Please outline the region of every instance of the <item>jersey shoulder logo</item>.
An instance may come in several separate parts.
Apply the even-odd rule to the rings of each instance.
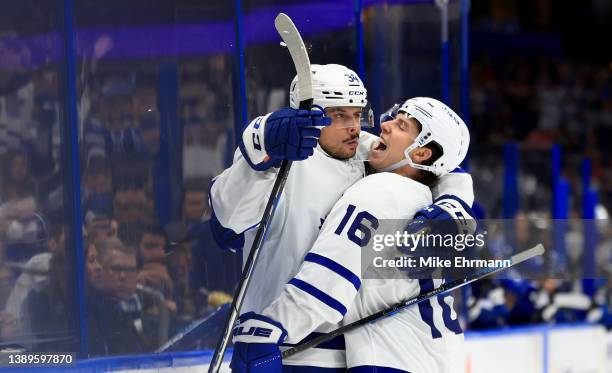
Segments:
[[[254,133],[252,134],[253,138],[253,145],[256,150],[261,151],[261,144],[260,139],[258,134]]]

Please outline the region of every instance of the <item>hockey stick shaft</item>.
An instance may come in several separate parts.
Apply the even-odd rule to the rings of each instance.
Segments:
[[[260,251],[286,182],[293,161],[283,160],[269,199],[266,206],[247,259],[244,266],[243,272],[231,305],[229,315],[210,364],[208,373],[217,373],[221,366],[223,358],[231,337],[233,327],[239,315],[247,289],[251,281],[253,270],[255,268]],[[275,27],[289,50],[297,72],[300,89],[300,98],[299,109],[310,109],[313,103],[311,71],[309,58],[306,49],[297,29],[289,17],[282,13],[275,18]]]
[[[270,223],[274,215],[276,205],[280,197],[289,173],[292,162],[284,159],[272,190],[271,196],[267,203],[262,219],[259,226],[236,291],[230,307],[230,312],[224,328],[223,333],[219,341],[209,368],[209,373],[218,372],[222,362],[224,353],[229,343],[233,326],[237,319],[247,290],[252,278],[252,273],[255,266]]]
[[[492,267],[483,269],[465,278],[456,280],[443,284],[439,287],[418,295],[406,301],[397,304],[387,309],[378,312],[328,333],[284,351],[281,358],[287,358],[296,354],[358,328],[366,324],[382,319],[413,305],[422,302],[440,294],[452,291],[468,284],[499,272],[523,262],[533,257],[544,254],[544,248],[541,243],[531,248],[523,251],[511,257],[509,266],[501,267]]]

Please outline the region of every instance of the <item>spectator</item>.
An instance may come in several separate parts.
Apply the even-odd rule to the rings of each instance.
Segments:
[[[2,206],[2,211],[0,215],[4,215],[5,242],[6,246],[5,255],[7,260],[17,262],[24,262],[30,259],[32,256],[47,250],[47,241],[49,233],[47,229],[47,224],[41,215],[37,213],[37,204],[34,196],[30,194],[6,204]]]
[[[196,312],[193,294],[189,281],[189,276],[193,266],[191,250],[187,244],[178,245],[169,253],[167,262],[169,272],[174,284],[173,294],[176,302],[177,316],[179,323],[184,324],[193,320],[196,316]]]
[[[105,291],[98,297],[89,297],[88,301],[89,311],[89,322],[90,350],[92,355],[112,355],[136,353],[144,352],[142,336],[143,332],[142,308],[141,301],[136,292],[138,269],[135,250],[124,245],[118,238],[111,238],[96,242],[96,249],[100,249],[100,260],[103,270],[103,277],[106,281],[104,287]]]
[[[165,233],[160,227],[151,225],[144,228],[141,232],[141,236],[138,242],[138,262],[141,269],[138,275],[138,282],[156,289],[161,292],[168,298],[172,298],[172,281],[165,263],[166,259],[166,240]]]
[[[5,309],[5,303],[9,297],[11,292],[12,292],[13,286],[12,278],[13,274],[10,268],[5,265],[5,251],[4,242],[0,239],[0,309]],[[0,336],[2,333],[2,327],[3,319],[4,318],[0,317]],[[4,315],[4,312],[0,311],[0,315]]]
[[[2,199],[7,200],[15,199],[21,196],[24,191],[32,191],[35,196],[37,189],[36,183],[30,174],[29,170],[27,154],[24,151],[16,150],[7,153],[5,159],[6,157],[3,179],[3,185],[2,190],[4,195]]]
[[[29,293],[25,301],[27,313],[31,323],[29,331],[35,339],[33,350],[42,352],[61,351],[73,351],[76,347],[68,327],[68,301],[66,281],[66,260],[64,250],[58,250],[52,255],[49,271],[49,275],[44,287],[40,290],[35,288]]]
[[[159,151],[160,145],[160,132],[159,113],[152,109],[147,109],[140,119],[139,134],[142,144],[142,148],[139,155],[141,158],[150,160],[156,157]]]
[[[211,211],[208,201],[208,189],[211,179],[206,177],[195,177],[185,180],[182,207],[182,220],[184,225],[189,227],[189,235],[193,234],[198,237],[197,241],[191,243],[191,260],[192,264],[189,276],[189,288],[199,316],[203,315],[215,310],[219,306],[231,300],[230,292],[232,293],[241,272],[240,259],[228,252],[219,250],[213,238],[209,222]],[[182,239],[186,234],[179,234],[177,240]],[[178,292],[176,302],[180,302]]]
[[[537,310],[539,305],[535,303],[538,291],[537,283],[525,280],[515,280],[509,279],[505,281],[502,281],[505,294],[506,304],[508,309],[507,324],[511,326],[519,326],[531,324],[537,322],[539,317]]]
[[[224,169],[224,159],[226,148],[227,137],[223,125],[219,122],[199,118],[196,120],[186,123],[185,130],[185,140],[183,152],[183,179],[202,177],[206,177],[219,174]],[[207,162],[201,162],[204,158]]]
[[[114,216],[120,226],[124,224],[136,224],[141,223],[148,224],[152,224],[154,220],[153,203],[151,199],[147,195],[143,187],[133,184],[126,184],[122,183],[115,190],[113,202],[113,208]]]
[[[106,280],[104,276],[103,268],[100,262],[100,256],[95,243],[111,237],[109,237],[96,241],[92,240],[88,241],[85,245],[86,276],[88,297],[94,297],[98,294],[104,292],[106,288]]]
[[[113,177],[110,165],[106,159],[101,157],[94,157],[88,161],[88,166],[84,174],[83,182],[84,188],[83,197],[85,200],[92,195],[108,195],[112,194]]]
[[[33,66],[32,51],[28,45],[18,38],[17,33],[9,32],[0,34],[0,153],[4,153],[7,149],[20,147],[32,136],[35,93],[35,86],[33,80],[31,70]]]
[[[240,258],[227,250],[220,250],[214,240],[209,218],[190,225],[189,233],[198,239],[192,243],[192,254],[193,268],[189,276],[190,286],[194,295],[194,299],[199,315],[208,313],[216,308],[213,304],[217,306],[231,300],[230,294],[233,292],[241,273],[241,262]],[[232,237],[234,243],[242,239]],[[192,217],[196,216],[195,212]]]
[[[182,206],[183,220],[187,225],[204,220],[209,220],[211,211],[208,201],[208,187],[211,181],[211,178],[194,178],[185,180],[184,185],[184,194]]]
[[[64,243],[64,235],[63,224],[51,222],[46,222],[45,225],[49,227],[50,236],[46,238],[46,251],[33,256],[24,264],[19,275],[16,280],[5,305],[5,314],[16,320],[15,329],[15,333],[19,334],[29,329],[27,315],[23,310],[24,302],[31,290],[42,291],[48,281],[47,273],[50,271],[53,254],[63,251]]]
[[[27,298],[32,291],[43,292],[48,285],[49,280],[48,275],[53,257],[52,253],[48,252],[36,255],[26,262],[16,280],[14,280],[14,272],[7,273],[4,279],[6,285],[13,285],[7,298],[3,313],[2,337],[7,340],[18,339],[31,334],[32,330],[30,320],[30,314],[27,307]]]
[[[167,333],[170,314],[177,312],[177,306],[174,300],[174,284],[166,265],[166,248],[167,242],[165,233],[160,227],[153,225],[148,225],[141,232],[141,236],[138,242],[138,261],[140,268],[137,281],[141,285],[143,289],[148,291],[148,297],[143,302],[143,311],[149,320],[157,320],[161,318],[165,318],[167,323],[164,330],[159,330],[157,335],[149,334],[148,341],[153,344],[156,339],[158,344],[165,342],[160,339],[160,333]]]
[[[88,239],[93,241],[106,239],[112,237],[116,237],[118,228],[116,221],[105,214],[90,210],[85,213],[85,233]]]
[[[587,321],[597,323],[605,327],[608,331],[612,329],[612,281],[609,280],[610,272],[608,268],[606,271],[607,279],[603,281],[603,282],[597,291],[594,298],[593,307],[589,312],[587,316]]]
[[[141,267],[151,263],[164,263],[166,255],[166,238],[164,230],[156,225],[148,225],[142,230],[141,235],[138,241],[138,257]]]
[[[497,280],[484,279],[471,285],[471,294],[468,300],[469,313],[468,317],[470,329],[476,330],[487,329],[491,329],[503,327],[507,325],[508,310],[506,306],[506,302],[504,290]]]
[[[545,279],[539,282],[539,291],[532,298],[539,313],[540,321],[547,323],[552,323],[556,324],[584,322],[593,304],[589,296],[583,293],[578,285],[568,281],[564,281],[557,279]]]

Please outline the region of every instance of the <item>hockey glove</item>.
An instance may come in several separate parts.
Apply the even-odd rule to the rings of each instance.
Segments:
[[[331,119],[324,117],[322,110],[300,110],[289,108],[284,108],[273,113],[266,119],[264,132],[265,146],[267,154],[273,159],[287,159],[293,161],[297,161],[305,159],[314,154],[314,149],[317,145],[321,130],[315,126],[326,126],[331,124]]]
[[[317,145],[321,131],[319,127],[330,125],[332,119],[324,117],[323,110],[301,110],[289,108],[283,108],[266,116],[257,118],[248,125],[243,132],[239,147],[248,164],[256,171],[264,171],[274,167],[279,167],[284,159],[292,161],[304,160],[314,154],[314,149]]]
[[[413,220],[409,222],[405,228],[405,232],[409,235],[415,237],[420,235],[424,236],[428,235],[446,237],[446,235],[460,235],[473,234],[476,230],[477,224],[472,209],[463,201],[456,196],[444,195],[436,200],[433,204],[416,212]],[[398,251],[405,255],[417,258],[421,256],[425,257],[432,256],[449,259],[456,253],[452,248],[444,247],[430,246],[431,241],[424,239],[417,240],[415,239],[409,240],[407,246],[398,246]],[[420,267],[406,269],[407,275],[412,278],[426,278],[430,276],[431,268],[418,266]],[[420,247],[413,247],[417,241]],[[462,248],[456,247],[457,252]],[[437,240],[431,240],[436,244]]]
[[[458,234],[473,234],[476,230],[477,224],[472,209],[463,201],[456,196],[444,195],[436,200],[433,204],[416,212],[414,218],[406,226],[405,231],[410,235],[440,234],[442,235],[449,234],[453,235]],[[414,252],[414,248],[406,247],[403,251],[410,249]]]
[[[237,325],[233,331],[234,350],[231,362],[232,373],[268,373],[282,372],[282,362],[281,353],[279,347],[286,337],[287,333],[281,324],[265,316],[257,314],[253,312],[248,312],[240,317]]]
[[[426,208],[419,210],[415,215],[413,223],[418,225],[430,227],[430,230],[436,230],[436,226],[435,221],[449,223],[452,221],[455,224],[446,224],[440,225],[439,232],[433,233],[450,234],[473,234],[476,230],[476,222],[472,208],[459,198],[455,196],[443,195],[437,199],[433,204]]]

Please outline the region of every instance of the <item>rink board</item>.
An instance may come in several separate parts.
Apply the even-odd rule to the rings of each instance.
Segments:
[[[467,359],[466,357],[465,373],[515,373],[519,372],[532,373],[612,373],[608,367],[612,367],[612,336],[603,327],[586,325],[551,327],[543,326],[509,329],[500,331],[478,332],[470,332],[466,334]],[[177,352],[152,355],[141,355],[91,359],[79,362],[63,371],[80,372],[125,372],[160,373],[205,372],[212,357],[212,351]],[[230,349],[226,355],[221,372],[229,372]],[[58,372],[58,368],[39,368],[32,371]]]
[[[608,345],[612,346],[612,340],[604,328],[598,326],[584,325],[574,325],[553,327],[543,326],[522,328],[500,331],[467,333],[467,352],[466,373],[514,373],[518,372],[549,373],[605,373],[609,372],[608,366],[612,366],[612,356],[608,356]]]

